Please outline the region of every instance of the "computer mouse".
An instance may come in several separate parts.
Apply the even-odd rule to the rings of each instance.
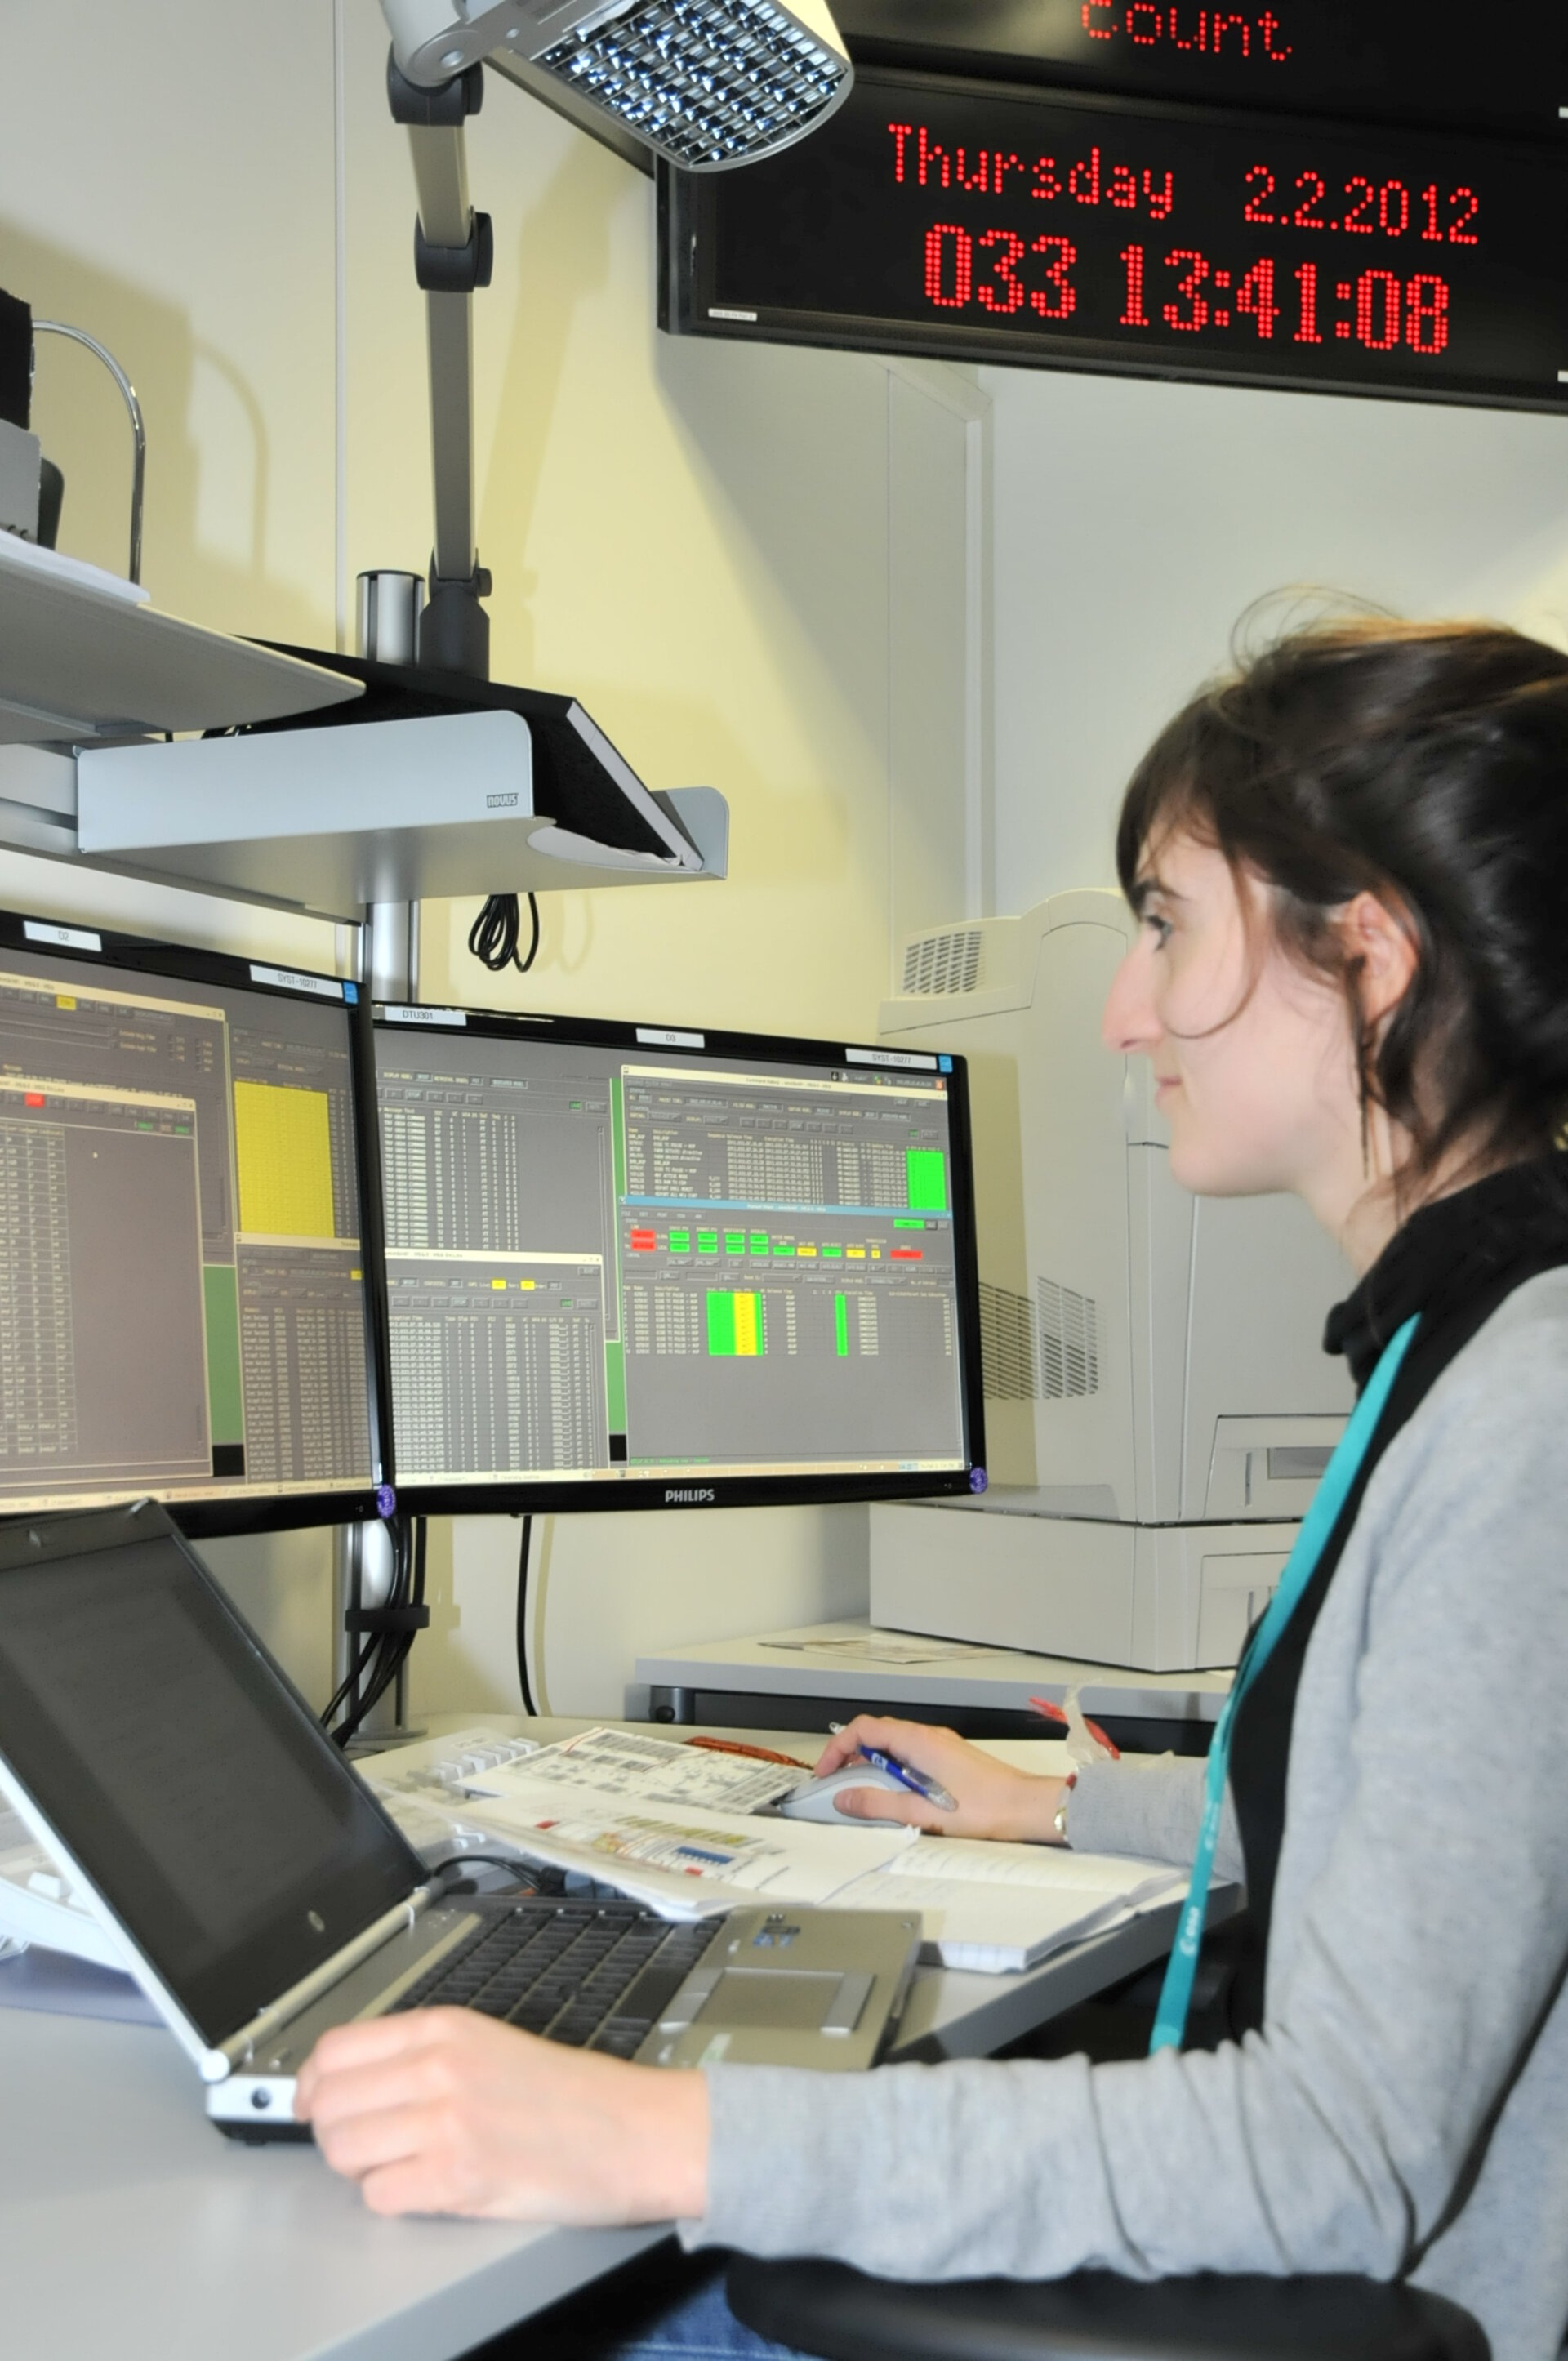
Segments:
[[[825,1777],[809,1779],[785,1795],[778,1808],[784,1817],[833,1825],[854,1825],[857,1815],[839,1812],[835,1799],[841,1791],[852,1788],[867,1788],[910,1795],[911,1790],[888,1773],[863,1762],[850,1764]]]

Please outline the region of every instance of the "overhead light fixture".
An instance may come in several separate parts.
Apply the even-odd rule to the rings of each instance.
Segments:
[[[733,168],[779,151],[817,126],[849,93],[852,71],[826,0],[514,0],[455,12],[448,0],[382,0],[399,70],[412,84],[433,88],[486,59],[527,81],[552,79],[564,94],[601,112],[621,130],[683,170],[699,171]]]
[[[415,279],[426,297],[433,479],[433,543],[427,602],[407,601],[417,670],[487,680],[489,669],[488,573],[478,561],[474,490],[472,298],[492,277],[494,239],[490,218],[469,204],[465,122],[481,104],[487,62],[624,156],[697,173],[736,168],[771,157],[819,126],[849,93],[853,72],[826,0],[381,0],[392,39],[387,84],[392,118],[408,130],[418,196],[414,245]],[[636,855],[713,873],[723,862],[699,853],[679,816],[666,812],[657,854]],[[497,964],[477,943],[488,931],[501,947],[519,939],[516,895],[491,895],[471,944],[489,964]]]
[[[472,400],[472,296],[491,280],[494,241],[490,218],[469,205],[464,126],[481,104],[486,61],[629,156],[656,155],[684,171],[724,170],[763,159],[816,129],[849,93],[853,71],[826,0],[381,0],[393,41],[387,81],[392,117],[408,129],[418,196],[414,271],[427,300],[435,530],[427,603],[418,623],[420,665],[488,676],[489,574],[480,566],[475,535]]]

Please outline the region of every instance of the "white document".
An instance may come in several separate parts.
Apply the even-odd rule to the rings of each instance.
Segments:
[[[770,1650],[801,1654],[826,1661],[907,1666],[991,1655],[999,1653],[987,1646],[946,1641],[937,1642],[850,1635],[842,1637],[764,1639],[757,1644]]]
[[[626,1730],[598,1727],[535,1752],[528,1758],[526,1778],[530,1787],[543,1781],[565,1791],[589,1790],[626,1800],[710,1807],[735,1813],[758,1812],[789,1792],[808,1774],[806,1764],[783,1764]],[[488,1792],[504,1795],[510,1791],[498,1765],[489,1776],[480,1773],[466,1782],[469,1794]]]
[[[923,1916],[926,1953],[944,1966],[990,1972],[1014,1971],[1033,1965],[1054,1951],[1161,1902],[1174,1899],[1185,1889],[1185,1875],[1166,1864],[1042,1847],[973,1840],[922,1838],[900,1858],[838,1894],[838,1906],[918,1910]]]
[[[464,1817],[491,1828],[531,1857],[592,1876],[672,1917],[698,1917],[757,1901],[821,1905],[836,1899],[842,1888],[910,1850],[915,1832],[901,1827],[837,1830],[804,1823],[622,1795],[593,1787],[531,1778],[537,1759],[487,1776],[488,1794],[466,1798]]]

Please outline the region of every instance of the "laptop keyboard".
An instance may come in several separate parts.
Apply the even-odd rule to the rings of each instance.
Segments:
[[[434,2005],[466,2006],[568,2046],[595,2048],[628,2059],[635,2053],[712,1941],[718,1922],[670,1923],[630,1902],[538,1898],[522,1899],[482,1927],[406,1993],[395,2005],[398,2011]]]

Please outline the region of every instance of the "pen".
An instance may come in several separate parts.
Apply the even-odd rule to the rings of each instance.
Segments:
[[[938,1782],[876,1748],[862,1746],[858,1750],[861,1758],[941,1810],[950,1811],[958,1809],[957,1799]],[[846,1725],[830,1722],[830,1734],[839,1734]]]

